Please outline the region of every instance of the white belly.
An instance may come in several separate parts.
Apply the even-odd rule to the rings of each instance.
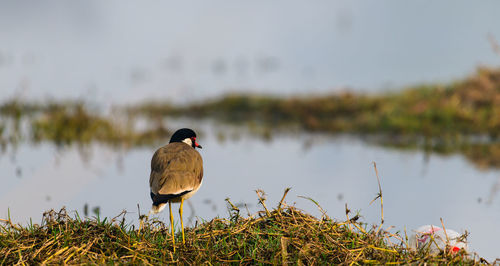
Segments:
[[[185,200],[190,198],[191,197],[198,191],[202,184],[203,180],[202,180],[199,185],[198,187],[197,187],[193,190],[185,194],[180,197],[173,199],[172,198],[172,202],[177,202],[175,203],[181,202],[181,199],[183,199]]]

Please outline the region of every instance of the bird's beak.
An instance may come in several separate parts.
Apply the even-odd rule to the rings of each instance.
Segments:
[[[202,146],[195,141],[195,145],[197,148],[202,149]]]

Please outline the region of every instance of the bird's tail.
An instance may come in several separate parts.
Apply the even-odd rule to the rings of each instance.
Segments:
[[[166,205],[165,203],[162,203],[158,205],[154,205],[153,203],[151,210],[150,209],[149,215],[154,214],[156,214],[160,212],[164,209]]]

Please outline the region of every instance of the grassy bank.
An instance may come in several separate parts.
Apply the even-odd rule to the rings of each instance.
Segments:
[[[176,106],[163,102],[150,102],[127,108],[128,112],[134,116],[153,117],[171,116],[198,119],[208,118],[225,123],[247,126],[266,138],[288,132],[318,132],[328,134],[349,134],[359,136],[374,144],[401,149],[417,149],[446,155],[453,154],[461,154],[479,168],[500,168],[500,80],[500,69],[479,68],[475,74],[465,79],[450,84],[418,86],[396,92],[371,95],[350,93],[308,96],[281,97],[268,95],[253,95],[235,94],[184,106]]]
[[[144,103],[132,106],[115,107],[113,112],[107,113],[100,112],[98,106],[81,102],[58,102],[54,101],[31,103],[16,99],[0,104],[0,146],[3,150],[10,145],[16,145],[23,141],[32,143],[51,142],[59,146],[97,142],[116,147],[156,146],[166,141],[172,130],[164,123],[166,117],[198,119],[206,118],[216,122],[240,125],[267,139],[280,133],[320,132],[326,134],[347,134],[360,136],[372,143],[400,149],[418,149],[441,154],[462,154],[479,168],[500,168],[500,69],[480,68],[475,74],[463,80],[443,85],[416,86],[397,92],[371,95],[367,94],[343,93],[326,95],[283,97],[267,95],[230,95],[185,105],[174,105],[161,101]],[[137,127],[138,121],[144,122],[144,127]]]
[[[268,125],[297,125],[304,130],[337,133],[342,132],[367,134],[380,133],[396,135],[433,137],[442,139],[473,135],[484,135],[496,139],[500,133],[500,69],[479,68],[476,74],[464,80],[446,85],[417,86],[399,92],[374,95],[364,95],[352,93],[343,93],[330,95],[283,97],[264,95],[230,95],[212,100],[181,106],[174,106],[164,103],[147,103],[128,109],[132,113],[144,114],[149,117],[169,115],[182,115],[198,119],[206,117],[214,118],[234,123],[244,123],[254,121]]]
[[[321,218],[317,218],[286,204],[283,199],[275,209],[266,207],[264,198],[259,197],[263,210],[249,217],[242,217],[239,210],[227,200],[230,215],[227,219],[216,218],[186,229],[186,245],[181,244],[180,233],[176,234],[177,240],[174,254],[168,226],[160,221],[143,218],[140,227],[128,226],[122,215],[111,220],[94,218],[82,220],[77,215],[70,217],[64,209],[58,212],[52,211],[45,213],[42,225],[18,226],[5,219],[4,226],[0,227],[0,264],[69,264],[92,263],[106,264],[110,263],[155,264],[177,263],[188,264],[282,264],[289,263],[302,265],[351,264],[393,264],[424,263],[455,264],[459,263],[470,264],[486,262],[482,259],[469,257],[463,252],[456,254],[443,253],[433,256],[424,251],[415,252],[405,248],[405,237],[385,231],[376,226],[371,227],[357,221],[359,217],[346,212],[347,220],[343,222],[336,221],[325,215]],[[404,244],[394,244],[390,242],[400,238]]]

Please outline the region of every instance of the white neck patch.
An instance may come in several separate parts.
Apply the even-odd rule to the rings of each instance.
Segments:
[[[193,144],[191,138],[187,138],[182,141],[183,142],[189,145],[189,146],[193,146],[191,145]]]

